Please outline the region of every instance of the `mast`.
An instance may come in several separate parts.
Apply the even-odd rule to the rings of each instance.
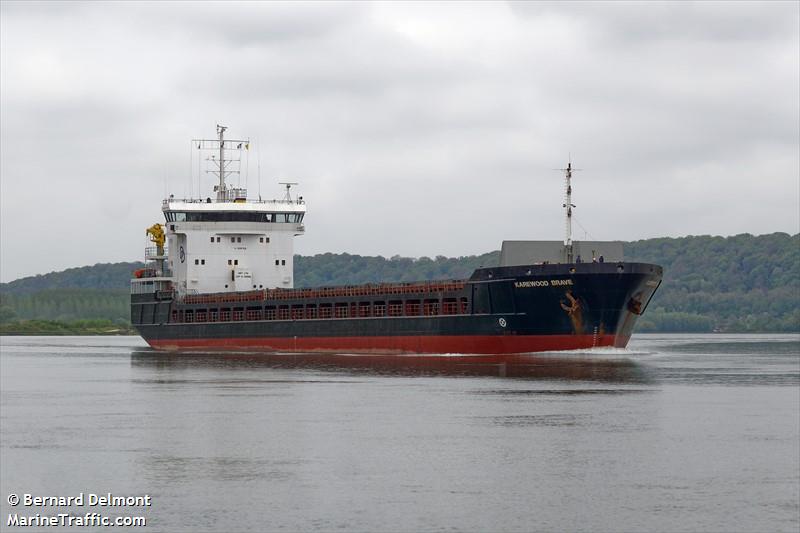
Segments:
[[[572,228],[572,210],[575,206],[572,202],[571,198],[572,190],[571,185],[572,171],[580,169],[573,169],[571,165],[571,158],[569,159],[567,167],[561,170],[565,172],[565,200],[562,206],[565,208],[565,238],[564,243],[566,255],[566,262],[570,263],[574,262],[573,255]]]
[[[217,124],[217,139],[192,139],[199,151],[210,151],[211,155],[206,159],[208,166],[205,172],[218,177],[218,184],[214,186],[217,202],[229,201],[237,197],[246,197],[246,189],[240,188],[233,188],[229,190],[226,183],[226,177],[240,173],[241,157],[242,150],[249,150],[250,140],[238,140],[226,139],[224,134],[228,127]]]
[[[217,131],[219,139],[219,179],[218,200],[221,200],[220,195],[224,198],[224,193],[226,189],[225,185],[224,166],[224,133],[227,127],[219,125],[217,125]]]

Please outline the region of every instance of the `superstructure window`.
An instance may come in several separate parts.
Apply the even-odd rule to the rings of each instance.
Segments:
[[[230,238],[232,243],[236,242],[235,241],[235,237],[232,237]]]
[[[219,243],[220,241],[220,237],[216,237],[216,242]]]
[[[285,265],[286,263],[286,261],[285,260],[281,260],[281,265]]]
[[[278,266],[279,264],[279,260],[276,259],[275,261],[275,265]]]
[[[228,261],[228,265],[232,265],[232,261],[230,258]]]
[[[237,237],[237,242],[240,243],[242,242],[241,237]]]
[[[215,240],[213,236],[211,237],[210,238],[210,242],[212,242],[212,244]]]
[[[262,237],[261,236],[259,242],[262,243],[264,242],[264,238]]]
[[[164,215],[167,222],[174,222],[178,221],[181,222],[186,220],[186,214],[181,212],[182,213],[173,212],[165,212]]]
[[[167,222],[251,222],[274,223],[299,223],[303,221],[304,213],[273,213],[251,212],[181,212],[168,211],[164,213],[165,218]]]
[[[201,259],[201,265],[205,265],[205,259]]]
[[[234,261],[234,265],[238,265],[238,259],[237,259],[235,260]]]
[[[195,265],[199,265],[199,259],[195,259]]]

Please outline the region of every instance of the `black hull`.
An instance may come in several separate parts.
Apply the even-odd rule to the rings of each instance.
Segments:
[[[663,269],[656,265],[637,263],[583,263],[579,264],[555,264],[479,269],[457,290],[414,292],[413,286],[400,293],[388,289],[385,294],[347,295],[347,291],[332,291],[333,296],[297,297],[290,290],[279,300],[261,298],[235,302],[185,303],[158,294],[132,295],[132,322],[145,340],[154,348],[166,350],[237,350],[311,352],[393,353],[475,353],[498,354],[586,348],[596,346],[626,346],[639,315],[643,313],[661,281]],[[381,303],[397,302],[401,316],[374,316]],[[343,313],[341,317],[320,318],[317,312],[327,306]],[[268,316],[269,309],[286,309],[287,316]],[[457,302],[449,308],[447,301]]]

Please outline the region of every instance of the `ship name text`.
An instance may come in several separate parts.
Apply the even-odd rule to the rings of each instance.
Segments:
[[[516,288],[535,288],[539,287],[562,286],[573,286],[573,279],[552,279],[550,280],[540,280],[522,281],[518,281],[514,284]]]

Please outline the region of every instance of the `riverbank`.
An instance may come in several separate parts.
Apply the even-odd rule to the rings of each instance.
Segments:
[[[87,320],[69,321],[37,320],[21,320],[0,324],[0,335],[15,336],[51,336],[74,335],[137,335],[136,331],[129,325],[117,323],[107,320]]]

